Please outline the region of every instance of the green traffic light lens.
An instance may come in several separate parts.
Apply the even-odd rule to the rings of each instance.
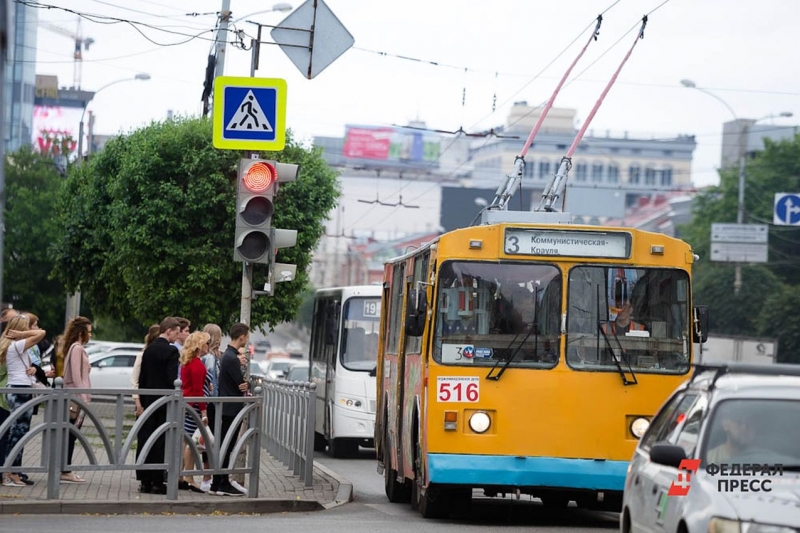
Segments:
[[[238,248],[239,253],[246,261],[254,261],[259,259],[265,255],[269,247],[269,238],[265,233],[257,231],[253,231],[244,236]]]

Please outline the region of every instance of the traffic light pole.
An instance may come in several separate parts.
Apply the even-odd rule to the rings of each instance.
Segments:
[[[253,295],[253,287],[254,267],[253,263],[245,261],[243,263],[241,300],[240,315],[240,322],[251,326],[251,310]],[[255,77],[255,73],[257,66],[259,49],[261,38],[261,26],[259,26],[257,38],[251,40],[252,53],[251,57],[250,78]],[[249,157],[254,158],[258,157],[258,152],[251,152]]]

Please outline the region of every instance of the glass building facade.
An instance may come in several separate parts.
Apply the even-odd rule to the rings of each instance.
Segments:
[[[4,75],[5,91],[5,112],[4,116],[5,146],[6,153],[17,150],[22,146],[31,144],[33,120],[36,75],[37,17],[36,9],[18,3],[13,3],[13,41],[10,48]]]

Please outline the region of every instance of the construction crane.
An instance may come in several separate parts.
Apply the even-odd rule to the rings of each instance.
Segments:
[[[94,39],[88,37],[83,39],[82,35],[80,18],[77,22],[77,32],[73,32],[48,22],[39,22],[42,27],[51,31],[70,38],[74,41],[74,68],[73,85],[75,89],[80,89],[82,68],[82,49],[89,50],[90,45],[94,43]]]

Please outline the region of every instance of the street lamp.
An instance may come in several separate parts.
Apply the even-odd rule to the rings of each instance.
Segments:
[[[92,97],[84,103],[82,114],[80,119],[79,128],[78,151],[78,165],[80,165],[82,159],[83,143],[84,116],[90,101],[100,92],[108,87],[118,83],[137,80],[147,81],[152,77],[147,73],[138,73],[132,78],[125,78],[113,81],[103,86],[99,89],[93,92]]]
[[[744,220],[744,201],[745,183],[746,145],[747,133],[750,126],[764,119],[778,117],[790,117],[794,115],[790,112],[782,112],[777,115],[772,114],[752,121],[749,123],[740,121],[736,114],[729,104],[715,94],[705,89],[699,87],[691,80],[687,79],[683,79],[679,82],[685,87],[695,89],[712,97],[724,105],[730,112],[739,127],[739,162],[738,185],[737,224],[742,224]],[[734,292],[738,295],[742,285],[741,272],[741,263],[736,263],[735,271]]]
[[[93,93],[91,98],[84,103],[79,125],[78,152],[78,156],[76,164],[80,167],[83,157],[83,142],[84,120],[85,113],[89,103],[94,96],[103,90],[112,85],[123,82],[138,80],[147,81],[152,77],[147,73],[138,73],[132,78],[125,78],[113,81],[103,86]],[[65,324],[78,315],[79,313],[81,297],[81,293],[79,289],[73,294],[68,294],[66,298],[66,303]]]

